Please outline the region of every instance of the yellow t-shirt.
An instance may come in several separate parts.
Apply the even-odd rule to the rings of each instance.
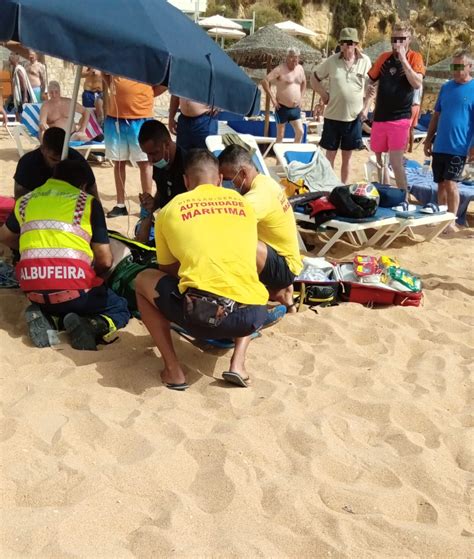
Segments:
[[[291,207],[281,186],[270,177],[260,174],[255,177],[248,193],[243,197],[253,206],[257,219],[258,225],[258,239],[273,248],[280,256],[284,257],[291,272],[297,276],[303,268],[299,248],[295,218]]]
[[[108,116],[115,118],[130,119],[136,119],[149,118],[153,116],[154,106],[154,97],[153,86],[137,82],[125,78],[117,77],[113,77],[111,86],[109,88],[109,93],[107,103],[108,110],[107,111]]]
[[[155,238],[157,250],[157,260],[159,264],[167,265],[179,262],[179,288],[181,293],[192,287],[232,299],[243,304],[264,305],[268,299],[268,294],[264,286],[259,282],[256,265],[257,239],[257,224],[254,212],[250,204],[239,194],[233,191],[212,185],[205,184],[197,187],[191,191],[175,196],[158,214],[155,225]]]

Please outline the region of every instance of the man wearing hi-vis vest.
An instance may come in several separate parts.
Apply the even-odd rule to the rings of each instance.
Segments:
[[[53,177],[42,186],[18,199],[14,211],[0,229],[0,241],[13,249],[19,249],[20,259],[16,271],[20,287],[32,304],[27,308],[25,313],[31,340],[36,347],[49,347],[54,337],[54,331],[62,326],[69,333],[72,347],[85,350],[96,350],[98,341],[111,341],[117,329],[124,327],[128,322],[130,316],[125,299],[117,295],[104,285],[103,277],[112,267],[112,257],[103,210],[98,200],[85,192],[87,179],[84,169],[77,161],[64,160],[55,167]]]

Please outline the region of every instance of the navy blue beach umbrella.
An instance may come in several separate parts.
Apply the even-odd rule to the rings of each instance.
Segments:
[[[171,93],[239,114],[251,114],[259,108],[259,90],[252,81],[199,26],[184,14],[164,0],[0,0],[0,41],[17,41],[29,48],[84,66],[90,66],[109,73],[146,83],[166,85]]]

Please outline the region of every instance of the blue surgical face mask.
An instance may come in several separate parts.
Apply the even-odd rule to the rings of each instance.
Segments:
[[[224,179],[222,182],[222,187],[236,191],[238,191],[237,190],[232,180],[228,179]]]
[[[153,166],[159,169],[163,169],[166,167],[167,167],[169,162],[163,158],[157,162],[154,163]]]

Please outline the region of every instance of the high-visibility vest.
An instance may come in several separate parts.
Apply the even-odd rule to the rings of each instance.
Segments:
[[[93,252],[90,245],[92,236],[91,211],[93,197],[66,182],[50,178],[44,185],[18,199],[15,208],[15,214],[21,228],[19,241],[20,261],[17,267],[17,273],[22,291],[57,291],[73,289],[88,289],[102,284],[103,280],[96,275],[92,266]]]

